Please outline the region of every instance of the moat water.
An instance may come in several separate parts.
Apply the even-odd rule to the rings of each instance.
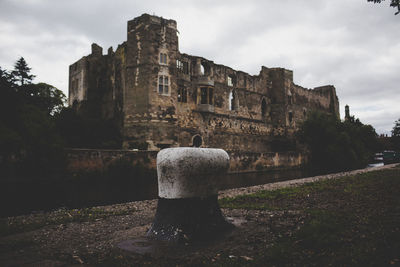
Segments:
[[[157,178],[155,173],[146,177],[128,178],[111,180],[99,179],[95,177],[78,179],[71,179],[52,181],[29,181],[0,184],[0,217],[11,216],[33,212],[39,212],[52,210],[60,208],[78,208],[112,204],[143,200],[154,199],[158,197]],[[220,177],[220,190],[257,185],[301,178],[316,175],[308,173],[303,170],[296,169],[292,170],[278,170],[263,172],[239,173],[233,173]]]

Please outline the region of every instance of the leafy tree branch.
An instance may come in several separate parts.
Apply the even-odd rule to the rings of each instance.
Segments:
[[[398,11],[394,14],[397,15],[400,13],[400,0],[390,0],[390,6],[394,8],[397,8]],[[369,2],[379,3],[379,4],[383,2],[384,1],[386,0],[366,0]]]

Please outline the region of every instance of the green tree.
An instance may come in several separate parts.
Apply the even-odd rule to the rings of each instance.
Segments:
[[[334,116],[328,114],[315,112],[310,114],[307,120],[303,122],[299,132],[300,139],[308,148],[310,152],[310,166],[313,171],[321,173],[324,172],[333,172],[365,167],[373,154],[378,148],[376,132],[372,126],[368,125],[363,125],[359,120],[342,122]]]
[[[393,128],[391,132],[392,135],[390,139],[391,143],[391,149],[399,151],[400,149],[400,119],[396,120],[398,121],[395,121]]]
[[[390,6],[394,8],[397,8],[398,11],[394,14],[396,15],[400,13],[400,0],[390,0]],[[366,0],[369,2],[380,3],[386,0]]]
[[[45,83],[33,84],[31,82],[32,75],[29,74],[30,68],[25,68],[25,73],[21,76],[15,76],[15,72],[9,72],[0,68],[0,162],[0,168],[1,178],[7,178],[22,177],[31,179],[34,178],[49,178],[60,172],[65,163],[64,156],[64,142],[56,130],[54,116],[63,106],[65,98],[61,91],[54,87]],[[19,60],[22,63],[27,67],[26,62]]]
[[[67,102],[67,98],[62,91],[51,85],[44,83],[32,84],[32,79],[36,76],[29,73],[31,69],[22,56],[15,64],[14,70],[10,73],[0,68],[1,83],[6,89],[15,88],[21,95],[27,103],[34,105],[49,115],[53,115],[60,112]],[[17,81],[20,85],[16,84]]]
[[[24,87],[24,92],[27,96],[29,98],[29,102],[36,106],[47,114],[52,116],[53,115],[60,112],[65,106],[67,99],[63,92],[55,87],[51,85],[44,83],[40,83],[36,84],[30,84]]]
[[[0,66],[0,88],[1,90],[5,90],[7,88],[11,88],[13,87],[15,82],[15,78],[11,73],[6,70],[3,70]]]
[[[396,122],[395,120],[395,124],[391,132],[393,137],[400,137],[400,120],[399,118]]]
[[[22,57],[15,63],[14,67],[14,71],[13,69],[12,74],[16,79],[19,83],[20,86],[23,86],[31,83],[35,76],[35,75],[30,74],[31,69],[28,65],[23,57]]]

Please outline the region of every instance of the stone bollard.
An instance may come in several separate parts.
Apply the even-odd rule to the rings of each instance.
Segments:
[[[205,241],[230,228],[234,227],[224,219],[218,204],[218,191],[216,182],[220,175],[224,175],[229,167],[229,156],[223,149],[200,148],[182,147],[180,148],[169,148],[160,151],[157,156],[157,167],[159,196],[157,209],[154,221],[147,234],[150,239],[180,243],[182,242],[187,243],[194,241]]]

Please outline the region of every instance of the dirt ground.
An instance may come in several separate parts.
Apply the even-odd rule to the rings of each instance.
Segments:
[[[144,236],[153,220],[157,204],[157,200],[135,202],[76,210],[59,209],[55,211],[1,219],[0,246],[0,266],[71,266],[88,265],[95,266],[104,265],[143,266],[222,265],[234,265],[238,266],[249,265],[303,265],[307,262],[303,254],[299,256],[293,251],[295,262],[287,261],[282,262],[276,261],[276,256],[286,252],[287,248],[282,247],[278,254],[276,244],[282,244],[293,237],[310,222],[311,211],[334,209],[351,212],[354,207],[361,217],[355,219],[362,224],[361,219],[370,203],[363,205],[359,203],[357,194],[346,195],[342,196],[340,192],[346,192],[348,186],[343,183],[337,184],[327,190],[325,186],[321,190],[324,194],[317,193],[316,189],[311,187],[299,192],[290,192],[282,197],[245,197],[234,199],[240,195],[253,194],[265,190],[273,190],[299,186],[306,183],[330,179],[341,179],[348,176],[361,176],[372,169],[349,172],[296,180],[246,188],[227,190],[220,193],[222,211],[226,218],[236,226],[233,230],[215,240],[201,244],[185,244],[178,246],[167,246],[149,241]],[[400,264],[397,256],[391,253],[383,264]],[[375,169],[373,173],[381,174],[378,170],[400,169],[393,164]],[[394,217],[390,217],[390,223],[399,226],[399,213]],[[299,239],[290,242],[290,251],[305,239]],[[377,195],[384,206],[391,200]],[[121,249],[121,243],[129,246],[133,251]],[[355,265],[350,262],[338,262],[347,265]],[[378,192],[383,194],[386,187]],[[377,215],[381,209],[377,206]],[[399,233],[398,227],[394,234]]]

